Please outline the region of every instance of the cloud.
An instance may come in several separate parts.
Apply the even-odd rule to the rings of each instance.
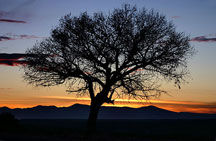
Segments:
[[[185,112],[202,113],[216,113],[216,103],[214,102],[211,103],[201,102],[179,101],[174,101],[168,102],[164,101],[163,103],[159,103],[155,102],[153,104],[159,107],[173,111],[180,112]]]
[[[15,23],[28,23],[25,21],[17,20],[7,19],[0,19],[0,22]]]
[[[18,1],[13,1],[13,3],[12,5],[10,1],[6,1],[0,1],[0,9],[8,9],[6,10],[0,10],[0,18],[2,21],[0,22],[17,23],[26,23],[26,19],[27,20],[33,16],[34,15],[32,15],[34,11],[32,9],[36,0],[32,0]],[[17,20],[18,19],[20,20]]]
[[[33,56],[35,55],[27,54],[15,54],[17,53],[12,54],[0,53],[0,65],[13,66],[15,66],[27,64],[28,63],[24,60],[22,59],[25,57]]]
[[[0,41],[3,41],[12,40],[14,39],[6,36],[0,36]]]
[[[195,37],[190,40],[190,41],[199,42],[216,42],[216,38],[209,38],[205,36],[198,36],[200,37]]]
[[[11,90],[13,88],[0,88],[0,90]]]
[[[13,66],[17,66],[27,64],[27,62],[26,61],[12,60],[0,60],[0,65]]]
[[[43,38],[45,37],[41,37],[33,35],[15,35],[14,36],[18,38],[16,39],[28,39],[39,38]]]
[[[24,17],[28,17],[25,15],[17,15],[17,13],[15,12],[8,12],[0,11],[0,23],[4,23],[2,22],[9,23],[24,23],[22,24],[28,23],[26,21],[22,20],[15,20],[18,19],[24,19],[22,18],[27,19]]]
[[[16,35],[9,33],[6,34],[2,36],[0,36],[0,42],[3,41],[13,40],[22,39],[31,39],[40,38],[44,38],[46,37],[41,37],[33,35],[22,35],[24,34],[20,35]]]
[[[23,54],[19,53],[21,54],[17,53],[10,54],[4,53],[0,53],[0,60],[6,60],[13,59],[11,60],[15,59],[19,59],[24,57],[28,57],[30,55],[24,54]]]

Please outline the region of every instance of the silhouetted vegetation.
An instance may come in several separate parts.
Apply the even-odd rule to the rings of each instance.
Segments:
[[[168,81],[173,81],[179,88],[185,77],[188,73],[187,68],[187,60],[194,52],[189,43],[189,37],[182,33],[177,32],[174,25],[166,20],[165,16],[153,10],[139,9],[133,6],[127,4],[119,8],[115,9],[107,15],[101,12],[95,13],[91,16],[85,12],[76,17],[76,16],[67,15],[62,18],[59,25],[51,31],[51,36],[43,41],[37,44],[32,48],[26,51],[27,54],[34,54],[34,57],[25,57],[28,64],[24,66],[25,73],[24,78],[31,84],[38,86],[51,86],[63,84],[67,84],[68,88],[67,92],[81,95],[88,94],[91,99],[91,105],[88,123],[89,127],[95,127],[96,121],[100,107],[104,103],[114,103],[115,97],[121,97],[125,95],[129,98],[144,99],[148,99],[152,97],[159,96],[166,91],[161,90],[159,80],[164,79]]]
[[[10,130],[15,128],[18,127],[18,121],[11,113],[5,112],[4,113],[0,113],[0,131]]]
[[[0,140],[11,141],[17,140],[28,141],[36,141],[40,140],[45,141],[45,140],[60,141],[69,141],[74,140],[81,141],[83,140],[88,141],[92,141],[96,140],[101,141],[101,140],[106,141],[143,141],[214,141],[216,136],[215,128],[216,124],[216,120],[98,120],[97,128],[97,132],[95,132],[94,136],[90,136],[86,135],[86,130],[85,125],[88,120],[81,120],[59,119],[55,120],[47,119],[40,120],[40,119],[27,119],[23,120],[20,120],[20,128],[14,132],[8,132],[8,134],[0,134]]]

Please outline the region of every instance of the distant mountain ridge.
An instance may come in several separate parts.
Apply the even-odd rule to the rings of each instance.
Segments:
[[[148,106],[139,108],[121,107],[107,107],[103,106],[100,111],[99,114],[98,118],[101,119],[216,119],[216,114],[203,114],[195,113],[181,112],[179,113],[163,109],[153,106]],[[88,118],[90,106],[86,105],[76,104],[73,105],[68,107],[44,106],[39,105],[31,108],[19,108],[11,109],[7,107],[1,107],[0,109],[0,113],[5,112],[9,112],[13,114],[16,118],[21,119],[86,119]]]

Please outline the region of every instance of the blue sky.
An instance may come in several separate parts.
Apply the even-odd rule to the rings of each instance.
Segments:
[[[216,24],[216,20],[215,16],[216,10],[216,1],[212,0],[180,0],[182,1],[174,0],[108,0],[93,0],[89,1],[85,0],[21,0],[0,0],[0,13],[6,12],[7,13],[0,18],[14,19],[17,20],[25,21],[25,24],[19,23],[12,23],[0,22],[0,37],[9,33],[16,35],[34,35],[40,37],[45,37],[49,36],[50,30],[58,24],[58,20],[63,16],[69,13],[75,16],[80,14],[80,12],[86,11],[90,14],[94,12],[101,11],[107,13],[114,8],[118,8],[124,3],[129,3],[138,7],[145,7],[148,9],[152,8],[157,10],[161,13],[167,16],[167,20],[172,20],[176,26],[178,31],[184,32],[192,37],[191,38],[195,37],[204,36],[208,36],[211,34],[215,36],[216,32],[214,27]],[[9,49],[1,49],[0,52],[24,52],[26,48],[31,47],[35,42],[35,40],[41,40],[36,38],[33,40],[17,41],[13,41],[13,43],[5,42],[0,44],[1,48],[3,47]],[[207,46],[213,46],[212,44]]]
[[[172,97],[166,96],[162,96],[161,99],[172,100],[207,102],[216,103],[216,86],[215,88],[216,80],[216,29],[215,27],[216,23],[216,0],[0,0],[0,53],[24,53],[27,48],[31,48],[37,41],[40,41],[49,36],[50,30],[57,26],[60,18],[69,13],[77,17],[82,12],[86,11],[90,14],[100,11],[107,13],[115,8],[119,8],[123,4],[127,3],[135,5],[139,8],[145,7],[145,8],[149,9],[153,8],[166,16],[168,20],[173,22],[176,26],[176,30],[190,36],[192,40],[190,43],[197,50],[197,54],[190,59],[188,67],[191,73],[190,78],[188,78],[189,84],[183,85],[182,90],[175,89],[172,84],[168,84],[165,86],[171,93]],[[17,90],[21,89],[18,87],[25,88],[26,84],[22,79],[22,70],[20,70],[16,67],[6,66],[0,65],[1,74],[0,75],[0,88],[5,91],[0,91],[0,98],[3,93],[12,93],[8,90],[7,92],[5,88],[11,88],[10,84],[14,77],[17,79],[15,84],[11,86]],[[30,93],[38,93],[33,89],[29,87],[25,89]],[[3,80],[1,78],[9,79],[7,83]],[[19,95],[14,92],[13,94],[19,97]],[[18,86],[14,85],[20,82]],[[46,92],[47,93],[52,93],[52,91]]]

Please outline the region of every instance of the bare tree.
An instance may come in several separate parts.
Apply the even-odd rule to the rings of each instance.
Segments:
[[[169,81],[173,81],[179,87],[187,73],[187,59],[195,52],[189,43],[189,37],[182,33],[177,32],[174,25],[166,20],[165,16],[158,13],[153,10],[139,9],[133,6],[127,4],[115,10],[107,15],[99,12],[89,16],[86,12],[81,14],[77,17],[67,15],[60,19],[60,25],[51,31],[51,36],[26,51],[27,54],[34,54],[34,57],[26,57],[28,64],[23,67],[25,72],[24,79],[37,86],[52,86],[68,83],[68,92],[80,94],[88,94],[91,100],[90,114],[88,120],[89,127],[95,127],[97,116],[100,108],[103,103],[114,103],[113,96],[127,95],[129,97],[147,99],[159,95],[166,91],[161,90],[157,82],[159,78],[163,78]]]

